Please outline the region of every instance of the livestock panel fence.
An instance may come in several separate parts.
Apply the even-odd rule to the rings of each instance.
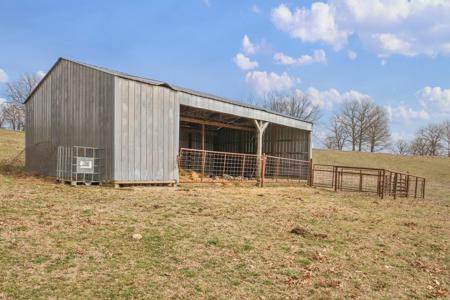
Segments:
[[[391,196],[395,198],[400,197],[407,197],[425,199],[425,178],[416,176],[410,174],[375,168],[368,168],[328,165],[318,164],[314,164],[312,170],[310,182],[311,186],[330,188],[336,191],[345,191],[375,194],[381,198],[387,196]]]
[[[271,156],[263,154],[259,159],[257,155],[250,154],[226,152],[181,148],[178,158],[178,164],[180,171],[180,182],[184,183],[191,182],[214,182],[237,181],[245,182],[258,181],[263,185],[266,182],[305,182],[310,179],[311,162],[307,161],[294,159]],[[258,160],[260,160],[261,170],[258,171]]]
[[[237,153],[181,148],[178,158],[178,163],[181,183],[208,183],[238,181],[243,182],[259,182],[261,186],[266,182],[283,183],[306,183],[311,186],[328,188],[340,191],[357,192],[378,195],[381,199],[387,196],[398,197],[407,197],[423,199],[425,195],[425,178],[385,169],[315,164],[310,161],[301,160],[272,156],[263,154],[260,158],[254,154]],[[258,170],[258,160],[262,169]]]

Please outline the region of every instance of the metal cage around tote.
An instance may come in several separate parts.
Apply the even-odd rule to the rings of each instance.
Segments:
[[[101,184],[104,180],[104,153],[103,149],[99,148],[80,146],[58,146],[57,153],[57,168],[56,173],[58,181],[70,183],[73,185],[82,184]]]

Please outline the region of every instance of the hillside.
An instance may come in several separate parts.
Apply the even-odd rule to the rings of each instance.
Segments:
[[[313,154],[314,163],[323,164],[331,164],[347,166],[359,166],[389,169],[393,171],[408,172],[413,175],[425,177],[427,181],[427,189],[426,191],[428,199],[444,198],[450,200],[450,158],[444,157],[431,157],[409,156],[403,156],[380,153],[353,152],[349,151],[339,151],[314,149]]]
[[[263,295],[268,299],[325,299],[364,298],[377,299],[444,298],[449,296],[450,274],[449,246],[450,229],[448,200],[381,199],[293,185],[289,186],[259,188],[252,186],[184,185],[178,188],[141,188],[75,187],[56,183],[51,179],[27,175],[22,171],[23,160],[18,159],[11,167],[10,162],[23,148],[23,134],[0,130],[0,299],[60,298],[69,299],[153,298],[250,299],[259,299]],[[428,175],[434,186],[443,184],[447,175],[435,160],[414,158],[395,160],[390,156],[332,152],[315,150],[315,161],[348,164],[360,161],[368,164],[377,159],[376,166],[396,163],[397,168],[409,168],[421,175]],[[442,199],[448,199],[450,194],[442,190]],[[433,169],[443,174],[433,174]]]

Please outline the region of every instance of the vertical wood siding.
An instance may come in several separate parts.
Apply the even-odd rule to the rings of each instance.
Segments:
[[[112,179],[113,136],[112,131],[113,127],[114,91],[114,76],[72,62],[61,60],[38,88],[26,104],[26,170],[49,176],[56,176],[56,152],[57,146],[86,146],[103,148],[105,155],[105,180]]]
[[[115,82],[115,123],[114,127],[115,137],[115,164],[114,181],[178,181],[178,171],[176,158],[178,153],[179,137],[179,104],[176,92],[167,88],[116,77]]]

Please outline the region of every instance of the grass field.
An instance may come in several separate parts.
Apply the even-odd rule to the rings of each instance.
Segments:
[[[381,199],[298,186],[282,187],[202,186],[188,185],[177,188],[134,188],[118,190],[104,187],[73,187],[55,184],[51,179],[30,176],[21,171],[21,159],[11,167],[7,164],[23,147],[23,134],[0,130],[0,248],[0,298],[217,298],[221,299],[242,298],[272,299],[277,298],[386,298],[397,299],[449,297],[450,273],[449,239],[450,235],[450,195],[449,188],[450,159],[396,158],[391,156],[320,151],[314,151],[315,161],[323,163],[360,164],[388,167],[424,176],[436,189],[427,200]]]

